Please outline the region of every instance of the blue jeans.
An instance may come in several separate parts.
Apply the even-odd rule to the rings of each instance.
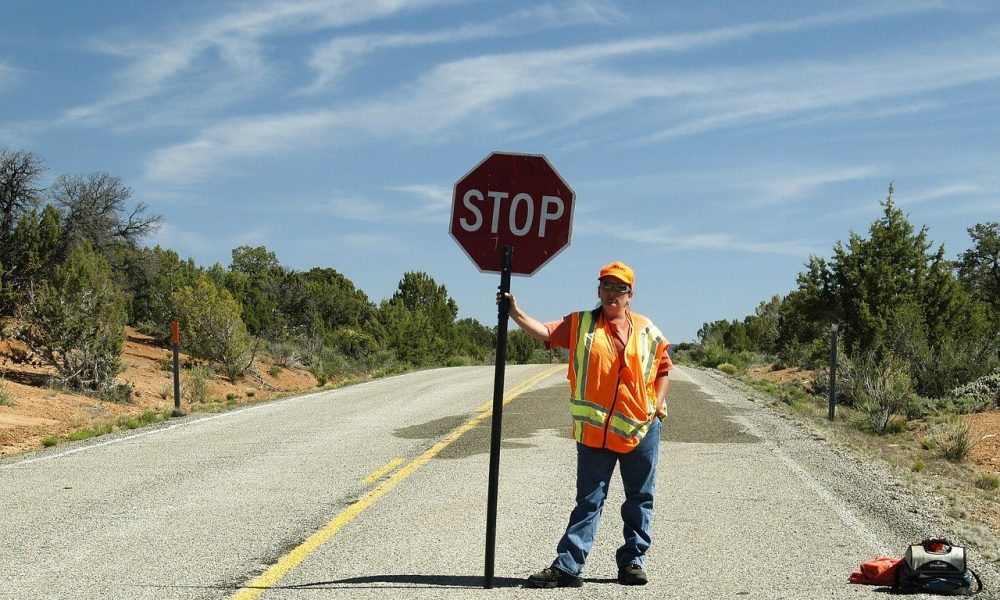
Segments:
[[[652,523],[656,468],[659,453],[660,421],[654,419],[645,437],[631,452],[623,454],[604,449],[593,448],[577,443],[577,488],[576,505],[571,513],[568,526],[557,547],[557,557],[552,566],[577,577],[582,573],[585,561],[592,547],[610,482],[616,463],[620,465],[620,471],[626,497],[622,507],[624,543],[616,552],[616,561],[619,569],[633,563],[643,565],[646,553],[652,542]]]

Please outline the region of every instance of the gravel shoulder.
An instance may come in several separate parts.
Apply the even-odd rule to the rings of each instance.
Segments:
[[[743,412],[737,419],[750,432],[758,433],[778,456],[817,489],[820,496],[835,499],[830,505],[836,510],[838,505],[846,510],[843,521],[869,540],[876,554],[888,556],[901,556],[907,545],[933,535],[942,535],[969,548],[970,565],[983,579],[987,589],[978,597],[994,597],[1000,586],[1000,540],[985,523],[987,518],[952,510],[957,492],[949,488],[949,480],[924,474],[916,478],[886,461],[887,457],[873,448],[845,440],[834,430],[817,426],[791,411],[775,410],[773,399],[720,372],[689,367],[685,370],[720,402]]]

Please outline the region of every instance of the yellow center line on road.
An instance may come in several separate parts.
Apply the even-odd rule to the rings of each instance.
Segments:
[[[398,458],[391,461],[382,467],[372,473],[362,480],[366,484],[371,484],[376,481],[399,465],[406,461],[404,458]]]
[[[492,407],[480,413],[447,435],[395,473],[388,479],[337,515],[321,529],[315,532],[300,545],[285,555],[263,573],[247,584],[233,596],[231,600],[254,600],[278,582],[362,512],[398,485],[417,469],[422,466],[456,440],[492,414]],[[504,395],[503,404],[507,404],[545,379],[561,370],[565,370],[565,365],[559,365],[545,371],[517,385]]]

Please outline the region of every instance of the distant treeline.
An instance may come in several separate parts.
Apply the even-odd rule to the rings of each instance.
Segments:
[[[931,398],[967,401],[965,411],[994,406],[1000,399],[1000,246],[1000,223],[979,223],[968,229],[973,244],[954,260],[947,259],[944,246],[937,246],[929,239],[926,225],[917,231],[894,201],[891,184],[881,217],[870,225],[867,237],[851,232],[847,243],[837,242],[830,259],[813,256],[798,277],[796,290],[760,303],[754,313],[741,320],[720,320],[704,324],[698,333],[700,344],[681,347],[682,354],[710,367],[725,363],[744,369],[753,361],[822,369],[829,363],[832,323],[839,326],[840,355],[847,358],[841,401],[857,405],[879,403],[877,386],[892,388],[896,405],[868,408],[881,411],[875,421],[876,428],[884,415],[903,412]],[[981,393],[968,400],[968,384],[978,381]]]
[[[53,366],[61,382],[74,388],[98,392],[112,399],[123,398],[129,391],[116,379],[126,323],[166,343],[171,320],[180,321],[184,352],[214,364],[233,380],[255,373],[254,358],[265,351],[284,365],[309,367],[321,381],[364,372],[376,374],[413,367],[474,364],[493,360],[496,330],[473,319],[457,319],[458,307],[445,288],[424,272],[404,273],[393,296],[377,304],[333,267],[318,267],[302,272],[283,267],[275,254],[263,246],[234,248],[230,265],[199,266],[170,249],[144,247],[141,242],[160,227],[163,219],[142,202],[131,202],[131,190],[108,173],[60,176],[46,189],[40,183],[46,170],[41,158],[34,153],[0,148],[0,317],[15,317],[3,330],[4,337],[17,341],[9,358]],[[549,353],[521,331],[510,332],[507,360],[516,363],[548,361]]]

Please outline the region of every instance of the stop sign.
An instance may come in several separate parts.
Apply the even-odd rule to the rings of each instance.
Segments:
[[[481,271],[501,273],[504,245],[513,247],[511,274],[532,275],[570,243],[574,193],[543,155],[518,154],[493,152],[455,184],[450,233]]]

